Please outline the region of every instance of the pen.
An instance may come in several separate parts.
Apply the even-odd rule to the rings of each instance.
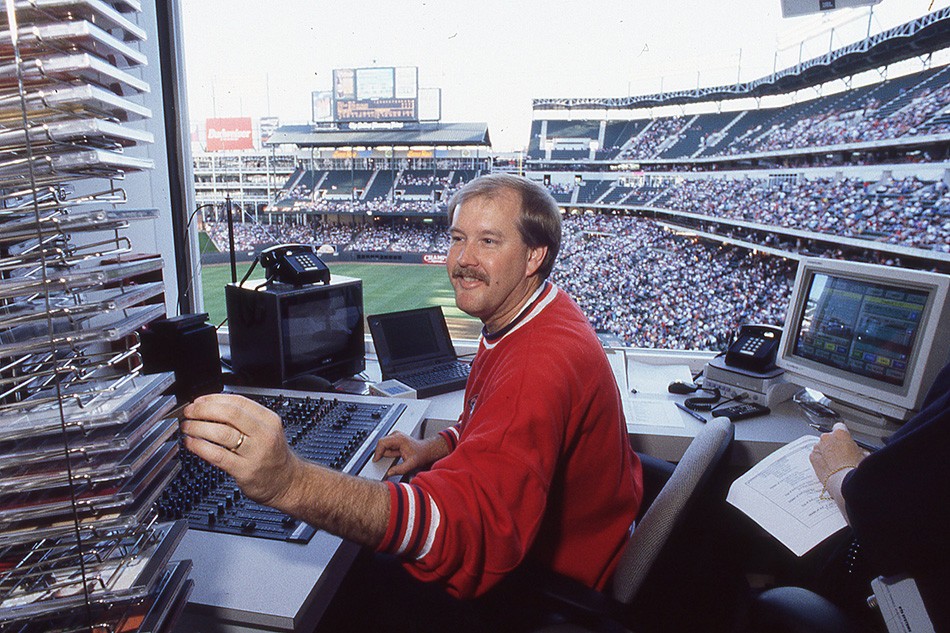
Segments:
[[[703,423],[707,423],[705,419],[697,413],[689,409],[680,403],[678,402],[673,403],[680,409],[695,419]]]
[[[861,448],[870,452],[874,452],[878,450],[879,447],[873,446],[859,440],[852,438],[856,445]],[[813,423],[809,423],[810,426],[822,433],[831,433],[833,430],[830,426]]]

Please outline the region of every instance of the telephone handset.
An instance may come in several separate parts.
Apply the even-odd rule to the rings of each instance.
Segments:
[[[725,360],[726,365],[758,373],[763,373],[774,368],[782,332],[781,328],[768,325],[742,325],[736,341],[730,345],[726,353]]]
[[[259,260],[261,265],[265,270],[268,281],[276,281],[297,286],[320,282],[325,284],[330,282],[330,272],[326,265],[320,258],[312,246],[301,244],[283,244],[266,249],[260,253]]]

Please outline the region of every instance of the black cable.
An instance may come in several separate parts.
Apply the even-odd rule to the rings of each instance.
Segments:
[[[258,263],[260,259],[260,255],[257,255],[248,270],[238,285],[241,286],[245,283]]]
[[[709,396],[697,396],[688,398],[684,401],[684,405],[689,409],[693,411],[710,411],[713,407],[721,398],[721,391],[717,388],[710,389],[704,388],[700,388],[701,391],[713,393]]]

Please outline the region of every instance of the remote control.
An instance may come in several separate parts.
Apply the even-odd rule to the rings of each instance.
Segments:
[[[712,411],[714,417],[724,416],[728,418],[733,422],[745,419],[769,414],[771,412],[769,407],[753,403],[742,403],[722,408],[718,408]]]

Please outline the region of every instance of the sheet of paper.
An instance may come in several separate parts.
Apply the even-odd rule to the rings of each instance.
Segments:
[[[644,397],[634,396],[622,398],[625,421],[629,425],[638,425],[662,427],[685,428],[684,418],[688,415],[682,412],[669,400],[661,400]]]
[[[821,498],[822,487],[807,457],[819,437],[803,436],[769,455],[732,484],[726,500],[749,516],[798,556],[801,556],[846,525],[844,518],[833,500]]]
[[[692,375],[687,365],[653,365],[631,360],[627,364],[627,394],[634,392],[638,394],[667,394],[669,383],[675,381],[692,382]]]

